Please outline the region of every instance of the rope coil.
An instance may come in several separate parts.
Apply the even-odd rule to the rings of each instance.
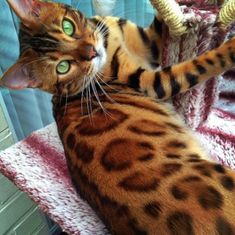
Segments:
[[[221,27],[225,29],[231,24],[235,21],[235,0],[228,0],[221,9],[219,13],[218,23],[219,22],[221,26]]]
[[[184,15],[181,10],[179,5],[177,4],[175,0],[150,0],[150,1],[153,6],[159,13],[164,20],[164,21],[167,25],[169,28],[170,33],[175,36],[180,36],[186,33],[187,31],[187,26],[184,25]]]
[[[174,36],[180,36],[188,32],[188,28],[185,23],[186,20],[184,15],[178,3],[174,0],[150,0],[150,1],[153,6],[157,10],[164,20],[166,24],[169,28],[170,34]],[[235,22],[235,0],[229,0],[224,2],[224,4],[219,13],[218,20],[222,28],[226,29],[229,25]]]

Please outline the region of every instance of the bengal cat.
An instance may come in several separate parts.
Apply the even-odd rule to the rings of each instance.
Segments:
[[[219,164],[206,160],[207,154],[203,151],[194,137],[169,105],[156,100],[166,99],[186,90],[202,81],[219,74],[233,67],[235,63],[235,38],[231,39],[220,47],[191,60],[157,71],[161,55],[161,22],[155,17],[153,23],[148,28],[142,28],[127,20],[113,17],[95,17],[88,19],[80,12],[62,4],[27,0],[7,0],[22,22],[20,35],[21,53],[19,60],[2,76],[1,85],[14,89],[20,89],[30,87],[36,87],[53,94],[54,115],[63,144],[72,180],[79,194],[88,201],[114,235],[235,235],[235,172]]]

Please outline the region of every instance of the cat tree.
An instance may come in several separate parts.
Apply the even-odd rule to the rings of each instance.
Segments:
[[[151,0],[152,5],[158,10],[164,20],[163,31],[163,37],[162,66],[164,67],[182,61],[189,59],[204,52],[220,45],[226,38],[234,35],[234,28],[232,24],[235,20],[235,0],[222,1],[210,0],[202,0],[198,1],[186,0],[155,0]],[[217,78],[213,78],[206,82],[183,94],[176,96],[173,100],[174,106],[184,119],[188,126],[196,132],[202,145],[207,149],[212,159],[220,162],[235,169],[235,114],[235,109],[233,109],[233,113],[225,112],[226,107],[220,104],[219,97],[221,90],[231,87],[235,88],[234,74],[231,72]]]
[[[109,234],[105,227],[88,204],[78,197],[70,181],[67,169],[62,146],[57,133],[55,124],[53,124],[34,133],[29,137],[6,150],[0,153],[0,171],[15,183],[19,188],[27,193],[39,206],[42,210],[46,213],[66,231],[71,234],[78,235],[104,235]],[[162,54],[162,65],[163,67],[192,57],[220,44],[226,36],[233,32],[233,28],[231,25],[235,18],[235,0],[226,1],[222,8],[218,1],[208,0],[193,1],[191,0],[173,0],[151,0],[152,4],[159,12],[162,16],[165,22],[163,29],[164,44]],[[220,90],[218,78],[209,81],[180,96],[175,97],[173,101],[176,108],[191,128],[195,130],[201,141],[202,145],[205,145],[213,158],[235,169],[235,114],[228,113],[219,107],[216,108],[217,98]],[[235,81],[223,79],[222,84],[229,83],[229,85],[234,87]],[[115,0],[101,0],[107,2],[111,3],[110,7],[114,7]],[[109,13],[111,9],[105,10],[104,15]],[[94,0],[94,3],[102,3],[100,0]],[[231,72],[226,75],[230,76]]]
[[[189,31],[192,26],[189,24],[190,20],[186,18],[180,7],[179,3],[180,3],[197,7],[210,6],[215,8],[219,6],[219,2],[224,2],[223,7],[219,10],[217,21],[222,29],[226,30],[230,24],[234,22],[235,18],[235,1],[233,0],[216,1],[216,0],[212,1],[204,0],[197,1],[185,0],[177,0],[179,1],[171,0],[150,0],[154,8],[158,9],[157,10],[164,20],[165,23],[168,27],[171,35],[176,36],[181,36]]]

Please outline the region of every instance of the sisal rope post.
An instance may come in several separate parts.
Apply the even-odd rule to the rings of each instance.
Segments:
[[[160,14],[166,24],[169,28],[171,35],[176,36],[180,36],[186,33],[187,31],[187,27],[184,23],[184,15],[181,10],[179,5],[177,4],[175,0],[150,0],[150,1],[153,6]]]
[[[224,4],[219,13],[219,16],[218,21],[221,25],[222,28],[225,29],[232,23],[235,21],[235,0],[229,0]]]

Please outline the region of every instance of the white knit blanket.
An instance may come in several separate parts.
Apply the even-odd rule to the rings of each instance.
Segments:
[[[81,199],[76,193],[71,183],[67,168],[62,145],[58,136],[57,129],[55,124],[52,124],[38,131],[37,131],[27,138],[4,151],[0,153],[0,171],[17,185],[20,189],[28,194],[32,200],[36,202],[41,209],[46,213],[67,232],[70,234],[79,235],[103,235],[108,233],[103,224],[97,217],[95,213],[86,202]]]

